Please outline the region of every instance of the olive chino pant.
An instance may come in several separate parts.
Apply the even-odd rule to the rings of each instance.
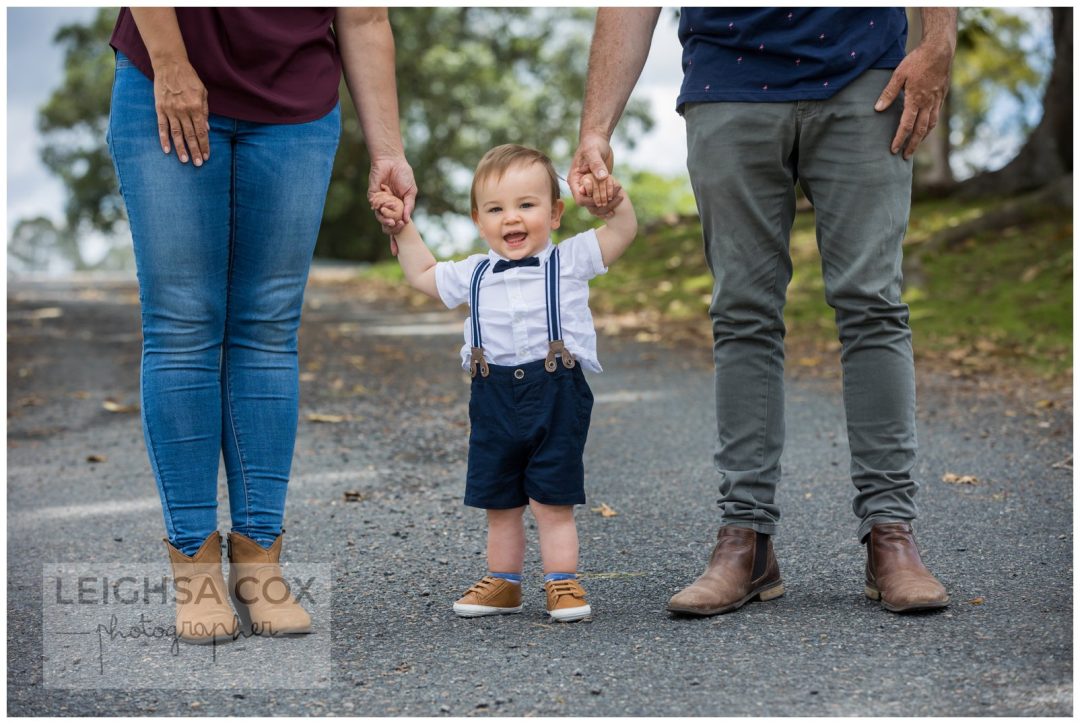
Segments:
[[[827,304],[833,307],[842,347],[843,395],[851,457],[850,474],[857,490],[852,509],[861,521],[857,534],[861,541],[875,523],[909,521],[916,517],[915,494],[919,485],[911,476],[916,457],[914,368],[907,306],[900,301],[902,246],[910,209],[912,163],[889,151],[901,117],[902,95],[886,112],[875,112],[873,105],[892,74],[890,70],[869,70],[828,100],[768,103],[726,102],[688,104],[684,111],[688,138],[688,167],[701,219],[708,265],[715,279],[710,311],[714,338],[715,390],[719,445],[714,459],[720,478],[722,522],[773,535],[781,514],[775,500],[785,433],[783,380],[786,290],[792,274],[789,240],[795,212],[795,182],[800,182],[814,208]]]

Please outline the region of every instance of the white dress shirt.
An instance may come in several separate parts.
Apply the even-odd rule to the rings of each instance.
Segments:
[[[472,272],[483,259],[490,259],[492,264],[482,277],[479,295],[479,319],[486,361],[490,364],[510,366],[546,359],[549,347],[546,311],[545,263],[555,247],[549,240],[547,247],[537,255],[540,265],[533,267],[515,267],[494,274],[493,265],[503,257],[491,250],[486,254],[476,254],[460,261],[439,262],[436,266],[436,287],[443,302],[451,309],[469,301]],[[588,304],[590,279],[606,272],[595,230],[589,230],[559,243],[561,335],[565,344],[585,370],[601,373],[596,351],[596,333]],[[464,321],[464,344],[461,350],[462,368],[469,370],[472,342],[471,317]]]

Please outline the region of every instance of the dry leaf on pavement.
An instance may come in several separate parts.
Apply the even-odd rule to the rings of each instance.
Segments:
[[[347,420],[346,416],[320,413],[309,413],[306,417],[307,420],[311,422],[328,423],[339,423]]]
[[[970,475],[959,475],[952,473],[946,473],[942,478],[943,482],[952,484],[971,485],[975,485],[979,482],[977,477]]]
[[[130,413],[137,412],[139,409],[138,405],[124,405],[110,398],[104,400],[102,407],[107,411],[114,413]]]
[[[98,454],[92,454],[87,456],[86,461],[92,463],[98,463],[107,461],[107,456]]]
[[[599,506],[591,509],[592,512],[598,513],[605,518],[609,518],[618,515],[617,512],[605,503],[601,502]]]

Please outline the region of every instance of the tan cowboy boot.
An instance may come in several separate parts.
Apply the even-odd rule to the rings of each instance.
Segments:
[[[770,536],[743,527],[725,526],[718,531],[718,539],[704,573],[689,586],[678,592],[670,600],[666,610],[676,613],[708,616],[732,611],[753,600],[766,601],[783,595],[784,591]]]
[[[886,523],[873,526],[865,539],[867,554],[865,595],[874,600],[881,600],[883,607],[889,611],[900,612],[944,607],[948,605],[949,597],[944,587],[930,572],[923,563],[915,541],[912,526],[908,523]]]
[[[198,551],[191,557],[185,555],[173,546],[165,539],[172,568],[176,595],[176,634],[182,641],[201,644],[232,639],[238,628],[237,618],[228,601],[221,560],[221,536],[216,530],[204,542]]]
[[[271,636],[285,634],[309,633],[311,629],[311,617],[294,599],[283,576],[279,563],[283,535],[278,535],[270,549],[264,549],[248,537],[235,532],[229,532],[229,590],[246,632]]]

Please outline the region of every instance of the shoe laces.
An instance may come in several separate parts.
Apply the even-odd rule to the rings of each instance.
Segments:
[[[570,596],[574,598],[583,598],[583,592],[580,585],[576,579],[565,579],[556,581],[549,582],[549,590],[556,600],[563,596]]]
[[[466,595],[473,593],[480,595],[485,595],[498,583],[498,579],[488,576],[486,576],[474,584],[466,591]]]

